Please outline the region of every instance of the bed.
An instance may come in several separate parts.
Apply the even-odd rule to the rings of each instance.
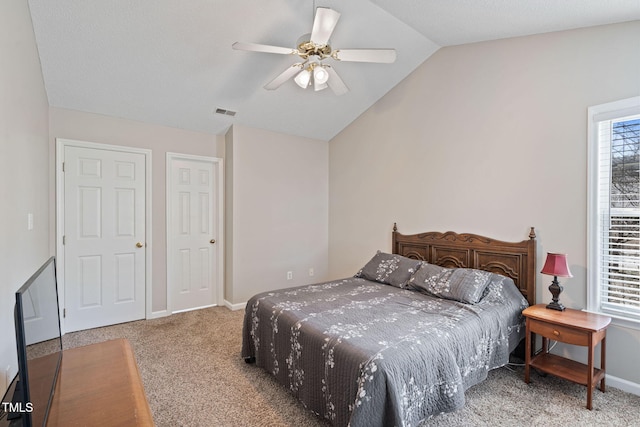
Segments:
[[[431,232],[408,235],[401,234],[394,223],[391,253],[377,253],[354,277],[257,294],[248,301],[244,316],[242,358],[269,372],[310,410],[337,426],[414,426],[435,415],[456,410],[465,404],[464,391],[485,379],[489,370],[505,365],[525,334],[522,310],[535,302],[535,233],[532,227],[528,239],[520,242],[506,242],[473,234]]]

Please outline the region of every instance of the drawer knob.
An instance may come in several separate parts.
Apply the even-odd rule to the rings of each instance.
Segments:
[[[556,336],[559,336],[560,334],[560,332],[556,330],[553,330],[553,334]]]

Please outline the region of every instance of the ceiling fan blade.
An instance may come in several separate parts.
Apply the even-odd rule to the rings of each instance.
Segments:
[[[232,44],[232,48],[236,50],[242,50],[255,52],[259,52],[281,54],[296,54],[298,53],[296,49],[275,46],[252,43],[236,42]]]
[[[323,67],[328,71],[329,77],[327,83],[334,93],[339,96],[350,91],[346,85],[333,68],[329,66]]]
[[[390,63],[393,63],[396,58],[396,53],[395,49],[338,49],[333,51],[331,56],[335,59],[340,61],[361,62]]]
[[[340,13],[332,9],[321,7],[317,7],[316,13],[310,38],[310,41],[315,44],[321,46],[327,44],[340,16]]]
[[[291,66],[266,85],[264,87],[265,89],[270,90],[275,90],[288,80],[294,76],[302,70],[305,64],[297,63]]]

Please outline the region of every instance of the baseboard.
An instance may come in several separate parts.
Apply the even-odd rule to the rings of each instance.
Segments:
[[[234,304],[231,303],[226,300],[224,300],[224,305],[229,309],[233,311],[235,311],[243,309],[246,307],[246,302]]]
[[[165,317],[169,316],[173,314],[182,312],[195,310],[204,308],[212,307],[216,305],[209,305],[211,306],[206,306],[173,312],[173,313],[168,310],[164,310],[152,312],[146,316],[147,319],[153,319]],[[233,311],[241,310],[245,308],[246,302],[236,304],[232,304],[226,300],[224,300],[224,306]]]
[[[187,312],[194,311],[207,308],[215,307],[218,305],[216,304],[211,304],[209,305],[201,306],[197,307],[193,307],[186,309],[173,311],[172,315],[173,314],[182,313]]]
[[[636,383],[620,378],[607,374],[606,375],[606,386],[610,386],[632,394],[640,396],[640,384]]]

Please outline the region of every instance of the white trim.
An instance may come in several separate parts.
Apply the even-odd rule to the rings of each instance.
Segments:
[[[588,158],[587,163],[587,260],[587,310],[595,312],[599,304],[599,285],[597,285],[600,274],[598,248],[600,247],[599,234],[593,230],[597,230],[598,218],[597,208],[598,190],[598,177],[597,173],[599,165],[597,130],[596,123],[591,119],[598,113],[599,106],[588,108],[588,118],[587,122],[588,126],[587,154]]]
[[[61,239],[64,235],[64,175],[63,171],[64,153],[66,147],[75,147],[140,154],[145,155],[145,212],[145,235],[146,239],[145,276],[145,318],[152,318],[152,282],[152,250],[153,246],[152,241],[152,150],[74,140],[60,138],[56,138],[56,158],[55,162],[56,190],[55,198],[56,202],[56,234],[57,278],[59,290],[59,299],[64,302],[60,306],[60,310],[64,310],[65,292],[64,250]],[[60,316],[62,333],[65,333],[64,318],[61,311]]]
[[[629,381],[621,378],[606,374],[606,386],[608,387],[610,386],[635,395],[640,396],[640,384]]]
[[[587,247],[587,306],[586,311],[607,315],[614,318],[613,323],[620,326],[636,329],[640,329],[640,324],[628,318],[623,318],[601,310],[600,295],[600,262],[599,258],[600,238],[598,231],[599,227],[598,203],[599,167],[600,160],[599,153],[598,128],[597,124],[601,121],[640,113],[640,96],[637,96],[621,100],[594,106],[588,108],[587,116],[587,156]]]
[[[613,116],[605,117],[599,115],[605,114],[610,115],[611,113],[619,111],[624,115],[631,115],[638,114],[637,109],[640,104],[640,96],[633,97],[607,103],[594,106],[588,108],[589,119],[593,118],[595,122],[613,118]],[[615,115],[617,118],[618,114]]]
[[[224,298],[224,269],[225,265],[224,234],[224,203],[225,199],[224,194],[224,166],[222,158],[187,154],[171,152],[167,152],[165,169],[166,175],[165,185],[166,189],[165,221],[166,237],[166,275],[167,279],[166,294],[166,310],[171,314],[171,295],[169,283],[170,273],[170,252],[169,243],[170,229],[169,214],[171,195],[171,161],[175,159],[181,159],[211,162],[214,166],[217,165],[217,179],[218,185],[217,189],[218,209],[218,222],[217,226],[218,234],[216,238],[216,245],[218,245],[218,263],[216,299],[217,305],[220,305]],[[176,312],[186,311],[190,310],[181,310]],[[199,307],[204,308],[209,306]]]
[[[243,309],[246,307],[247,302],[233,304],[226,300],[224,300],[224,305],[230,310],[235,311]]]
[[[172,314],[188,312],[197,310],[209,308],[219,306],[216,304],[211,304],[209,305],[202,306],[196,307],[192,307],[187,309],[179,310],[172,312]]]

